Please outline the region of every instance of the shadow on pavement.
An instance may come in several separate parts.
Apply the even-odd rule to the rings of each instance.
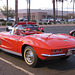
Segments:
[[[53,70],[60,70],[60,71],[65,71],[65,70],[72,70],[72,69],[75,69],[75,57],[74,56],[69,57],[67,60],[64,61],[59,59],[47,60],[46,61],[41,61],[40,64],[36,67],[34,69],[36,68],[37,70],[38,68],[44,68],[44,67],[49,69],[53,69]],[[20,61],[22,60],[23,61],[23,58],[19,56],[16,56],[16,55],[10,54],[10,53],[4,52],[6,54],[11,57],[17,58]],[[0,51],[1,52],[1,51]],[[2,52],[3,52],[3,51]]]

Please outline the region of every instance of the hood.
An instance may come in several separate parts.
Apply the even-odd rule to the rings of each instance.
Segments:
[[[34,38],[42,41],[46,44],[52,48],[65,47],[73,47],[74,46],[75,48],[75,37],[65,34],[54,34],[45,33],[41,34],[37,34],[33,35]]]

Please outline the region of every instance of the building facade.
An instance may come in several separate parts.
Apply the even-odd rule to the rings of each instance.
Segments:
[[[41,21],[39,20],[45,19],[50,17],[47,16],[51,16],[49,15],[53,16],[53,11],[51,10],[46,10],[36,9],[32,9],[30,10],[30,14],[31,18],[30,16],[31,20]],[[27,18],[27,9],[21,9],[19,10],[18,11],[18,18]],[[62,11],[59,11],[58,14],[60,17],[62,15]],[[7,17],[3,16],[0,12],[0,18],[5,18]],[[63,15],[67,15],[67,11],[65,11],[64,10]],[[71,13],[73,12],[68,12]]]
[[[31,17],[29,18],[32,20],[40,21],[42,19],[47,18],[47,12],[33,12],[31,13],[30,14]],[[20,18],[27,18],[27,13],[19,13],[18,16]]]

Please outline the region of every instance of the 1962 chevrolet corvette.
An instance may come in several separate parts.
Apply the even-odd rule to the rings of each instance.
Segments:
[[[63,34],[58,34],[44,33],[36,31],[28,31],[15,29],[15,27],[11,30],[13,31],[5,32],[0,32],[0,49],[7,52],[21,56],[23,56],[26,63],[28,65],[32,67],[35,67],[38,63],[40,59],[43,60],[48,60],[53,59],[58,57],[64,59],[66,59],[70,56],[74,54],[75,54],[75,37],[69,36],[71,35]]]

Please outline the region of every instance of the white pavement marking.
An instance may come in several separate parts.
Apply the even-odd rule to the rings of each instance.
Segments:
[[[0,57],[0,61],[1,60],[5,62],[18,69],[19,69],[24,72],[28,74],[29,75],[34,75],[34,74],[18,66],[17,66],[14,64]]]

